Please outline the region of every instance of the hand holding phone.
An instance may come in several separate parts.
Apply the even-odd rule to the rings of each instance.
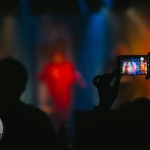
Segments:
[[[111,107],[118,94],[119,88],[120,83],[121,75],[117,74],[117,69],[115,69],[112,73],[108,73],[101,75],[95,76],[93,79],[93,83],[96,87],[98,90],[100,101],[100,103],[98,107],[96,105],[94,108],[95,111],[105,111],[105,112],[110,110]],[[115,77],[114,85],[111,86],[110,84]]]

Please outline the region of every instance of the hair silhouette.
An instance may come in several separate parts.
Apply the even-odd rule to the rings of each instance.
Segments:
[[[8,97],[12,97],[19,98],[22,93],[23,91],[24,93],[25,88],[28,78],[27,71],[23,64],[22,64],[18,61],[10,57],[2,60],[1,59],[0,66],[0,97],[5,97],[5,99]],[[4,99],[1,99],[0,101],[1,103]]]
[[[6,149],[27,150],[25,149],[31,150],[29,149],[36,150],[40,149],[42,150],[57,149],[57,146],[56,135],[50,119],[46,116],[47,115],[37,108],[33,106],[25,104],[24,103],[20,101],[20,97],[23,92],[24,92],[28,77],[26,67],[18,61],[14,59],[9,57],[4,59],[0,61],[0,118],[2,119],[4,126],[5,129],[3,138],[0,142],[0,148],[2,149]]]

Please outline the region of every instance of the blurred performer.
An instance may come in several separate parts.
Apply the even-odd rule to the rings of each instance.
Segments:
[[[72,62],[66,60],[66,55],[64,51],[60,49],[54,49],[50,54],[50,59],[51,61],[46,64],[45,65],[39,77],[39,79],[45,83],[49,94],[50,98],[52,101],[54,108],[54,112],[51,117],[52,120],[56,129],[57,130],[61,124],[62,121],[66,120],[68,121],[71,111],[72,107],[71,92],[71,88],[74,82],[78,83],[80,87],[84,87],[86,84],[85,80],[83,79],[81,74],[77,71],[75,69],[72,63]]]
[[[141,70],[142,73],[145,74],[147,73],[147,64],[144,60],[140,62]]]
[[[135,74],[136,72],[136,62],[134,61],[132,61],[132,73]]]
[[[131,66],[129,61],[127,60],[124,65],[124,74],[130,74]]]
[[[123,74],[129,74],[130,72],[130,62],[129,61],[125,61],[123,65]]]

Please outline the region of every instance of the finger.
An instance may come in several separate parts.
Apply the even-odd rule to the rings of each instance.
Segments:
[[[150,77],[150,74],[147,74],[145,78],[147,81]]]
[[[99,83],[101,76],[102,75],[97,75],[99,76],[95,76],[93,79],[93,83],[95,87],[96,86],[97,87]]]
[[[117,68],[115,68],[109,76],[110,76],[108,79],[109,85],[110,83],[113,79],[113,78],[117,76]]]
[[[113,79],[116,75],[117,70],[115,68],[115,71],[114,69],[112,73],[108,73],[101,75],[96,76],[93,78],[93,82],[94,86],[99,87],[101,85],[106,85],[106,86],[110,84]]]
[[[114,86],[115,88],[119,88],[121,77],[121,76],[122,75],[118,74],[117,73],[116,78],[114,82]]]
[[[115,76],[113,75],[115,74],[109,73],[102,75],[100,79],[100,81],[101,83],[109,85]]]
[[[112,72],[111,74],[115,77],[117,74],[117,68],[115,68]]]

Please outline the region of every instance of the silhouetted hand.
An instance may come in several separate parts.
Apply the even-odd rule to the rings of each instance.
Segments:
[[[147,74],[145,78],[147,81],[150,77],[150,73],[148,71]]]
[[[147,81],[150,77],[150,72],[148,71],[146,76],[145,78]],[[148,57],[150,57],[150,51],[148,54]],[[148,69],[150,70],[150,66],[148,65]],[[149,64],[149,62],[147,63]]]
[[[120,82],[121,76],[122,75],[117,75],[117,69],[116,69],[111,73],[109,73],[102,75],[95,76],[93,79],[93,84],[97,87],[99,95],[100,101],[100,103],[98,107],[96,106],[94,106],[94,110],[106,111],[110,110],[111,107],[113,103],[117,96],[119,89]],[[112,87],[110,84],[115,77],[114,85]]]

